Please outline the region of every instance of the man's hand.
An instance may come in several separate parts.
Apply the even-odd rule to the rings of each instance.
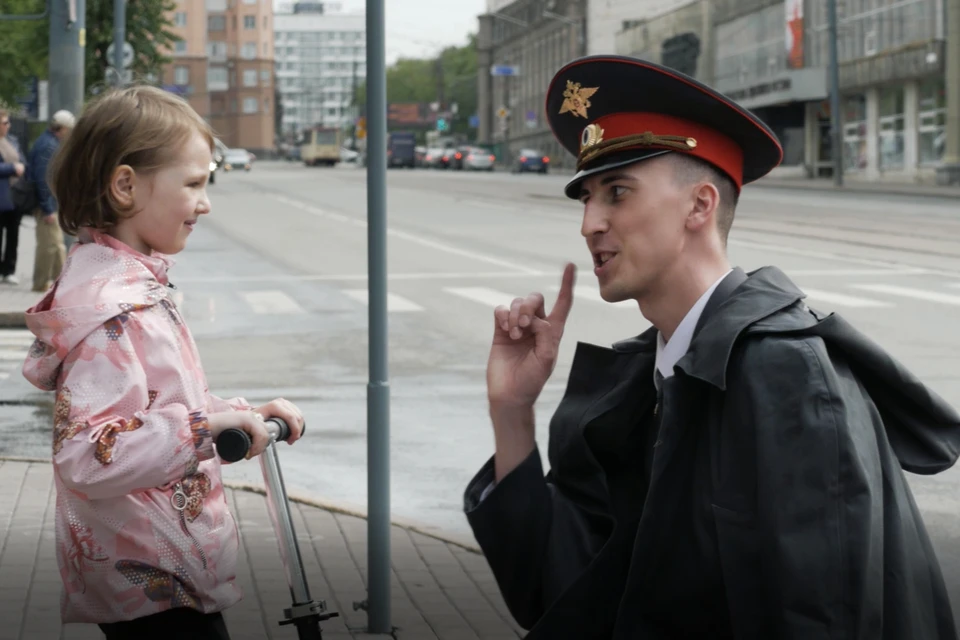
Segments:
[[[559,295],[549,315],[545,314],[544,297],[538,292],[523,298],[515,298],[510,307],[500,306],[495,309],[495,330],[487,370],[488,397],[491,405],[497,407],[528,408],[533,406],[555,366],[560,342],[573,301],[573,289],[575,278],[575,266],[569,263],[564,270]]]
[[[13,163],[15,173],[18,178],[24,175],[25,169],[25,165],[18,162]]]

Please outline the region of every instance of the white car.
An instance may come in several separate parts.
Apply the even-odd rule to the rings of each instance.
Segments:
[[[487,150],[477,147],[468,147],[463,150],[464,155],[462,161],[463,170],[479,170],[494,171],[495,156]]]
[[[249,172],[252,166],[251,155],[244,149],[233,148],[235,149],[228,149],[224,155],[223,165],[222,166],[224,171],[228,172],[232,170],[238,170],[243,169]]]

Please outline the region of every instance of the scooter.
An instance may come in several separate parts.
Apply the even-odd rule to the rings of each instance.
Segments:
[[[292,599],[292,606],[284,610],[284,619],[279,622],[280,626],[292,624],[296,626],[299,640],[322,640],[321,622],[339,616],[337,612],[328,611],[325,602],[315,600],[311,597],[296,536],[280,466],[276,443],[287,439],[290,434],[290,427],[281,418],[270,418],[265,421],[271,442],[259,457],[266,490],[268,511],[280,548],[280,553]],[[243,430],[232,428],[223,431],[216,440],[217,453],[225,462],[237,462],[245,458],[252,444],[249,436]]]

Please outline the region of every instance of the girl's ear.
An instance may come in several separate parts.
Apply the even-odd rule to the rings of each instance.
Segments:
[[[109,192],[112,200],[118,205],[120,209],[127,209],[133,207],[134,203],[136,180],[136,173],[129,165],[121,165],[116,168],[111,177],[109,188]]]

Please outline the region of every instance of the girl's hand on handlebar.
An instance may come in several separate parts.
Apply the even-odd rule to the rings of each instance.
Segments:
[[[294,444],[302,435],[305,424],[304,418],[302,413],[294,404],[287,400],[282,398],[278,398],[255,409],[255,411],[259,413],[266,419],[274,417],[281,418],[286,422],[290,429],[290,436],[286,439],[287,444]]]
[[[231,411],[208,414],[207,420],[214,442],[224,430],[231,428],[241,429],[250,437],[251,446],[246,457],[248,460],[261,454],[270,443],[270,437],[265,425],[263,415],[255,411]]]

